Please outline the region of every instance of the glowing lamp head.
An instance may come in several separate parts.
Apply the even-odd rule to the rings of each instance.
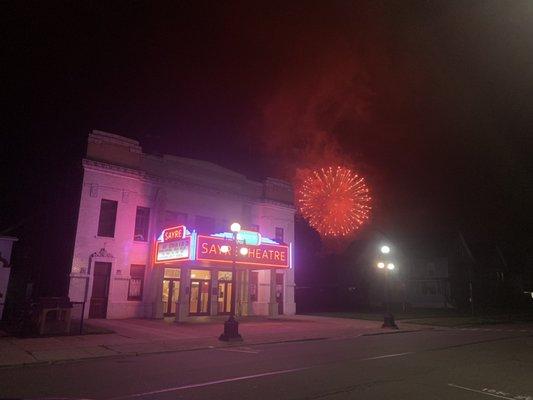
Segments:
[[[385,266],[386,265],[382,262],[378,262],[377,265],[378,268],[383,269]]]
[[[247,247],[241,247],[239,251],[241,255],[245,256],[247,255],[249,251]]]
[[[223,245],[220,247],[220,251],[225,254],[229,253],[230,249],[231,248],[227,245]]]
[[[382,245],[380,249],[381,253],[385,254],[389,254],[390,252],[390,247],[387,245]]]
[[[392,263],[388,263],[387,265],[387,269],[389,270],[393,270],[395,269],[395,265]]]
[[[232,232],[237,233],[241,231],[241,225],[237,222],[233,222],[235,223],[232,223],[230,228]]]

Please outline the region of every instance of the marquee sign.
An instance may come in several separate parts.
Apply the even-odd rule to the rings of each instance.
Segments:
[[[248,254],[244,256],[237,252],[236,263],[250,265],[251,268],[255,266],[262,267],[289,268],[289,247],[285,245],[271,244],[264,243],[258,246],[246,246],[248,249]],[[196,259],[200,261],[232,263],[233,259],[234,243],[223,238],[218,237],[198,235],[196,249]],[[223,245],[229,246],[230,251],[225,253],[220,250]]]
[[[179,240],[168,241],[162,242],[156,242],[156,262],[161,262],[178,260],[188,260],[191,254],[190,245],[191,241],[190,236]]]

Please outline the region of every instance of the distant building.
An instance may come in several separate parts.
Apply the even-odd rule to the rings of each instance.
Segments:
[[[450,271],[450,279],[453,298],[458,308],[471,307],[473,299],[474,309],[487,308],[503,308],[512,306],[517,304],[522,296],[522,274],[514,268],[509,266],[499,246],[491,242],[478,242],[466,239],[464,235],[458,234],[449,253]]]
[[[485,242],[468,242],[461,233],[427,236],[420,238],[389,239],[379,232],[370,232],[352,244],[348,251],[349,256],[340,272],[339,287],[340,304],[352,305],[380,306],[385,300],[385,276],[388,272],[391,302],[406,308],[457,308],[465,310],[472,308],[471,298],[476,309],[506,307],[518,304],[523,300],[528,282],[522,280],[521,272],[509,266],[503,253],[496,244]],[[383,258],[379,251],[381,243],[391,243],[391,252],[384,261],[393,261],[397,267],[392,273],[376,268],[376,264]]]
[[[89,135],[87,155],[83,160],[84,173],[70,281],[69,295],[72,301],[87,301],[86,314],[89,318],[122,318],[137,317],[154,318],[173,317],[180,321],[199,316],[227,314],[230,310],[231,291],[236,290],[237,315],[260,315],[295,314],[293,264],[294,212],[292,187],[284,181],[268,178],[263,182],[251,181],[243,175],[208,162],[169,155],[157,156],[144,153],[138,141],[105,132],[94,131]],[[248,245],[249,254],[237,257],[236,289],[231,284],[231,256],[221,252],[221,245],[231,244],[229,226],[234,221],[240,222],[243,229],[260,232],[263,240],[259,246]]]
[[[450,308],[455,307],[451,297],[450,278],[450,265],[448,256],[449,242],[448,238],[436,237],[419,240],[404,240],[399,243],[405,258],[402,264],[405,289],[404,301],[407,306],[421,308]]]

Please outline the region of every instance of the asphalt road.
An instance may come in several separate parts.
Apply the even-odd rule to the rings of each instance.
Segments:
[[[368,336],[346,339],[309,341],[201,350],[104,359],[0,370],[0,398],[40,398],[128,400],[143,399],[157,400],[166,399],[422,399],[474,399],[503,398],[519,400],[533,400],[533,337],[530,333],[517,331],[512,332],[504,330],[440,330]]]

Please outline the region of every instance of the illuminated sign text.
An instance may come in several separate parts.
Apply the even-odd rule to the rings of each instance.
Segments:
[[[172,241],[179,240],[184,238],[186,233],[186,227],[183,225],[179,226],[166,229],[163,232],[163,241],[166,242]]]
[[[236,263],[241,264],[247,264],[251,267],[257,266],[283,268],[289,268],[289,251],[288,246],[271,244],[262,244],[258,246],[246,246],[249,252],[244,256],[237,250]],[[233,262],[234,243],[222,238],[198,235],[196,254],[197,260],[225,262]],[[220,248],[224,245],[229,246],[229,252],[223,253]]]

